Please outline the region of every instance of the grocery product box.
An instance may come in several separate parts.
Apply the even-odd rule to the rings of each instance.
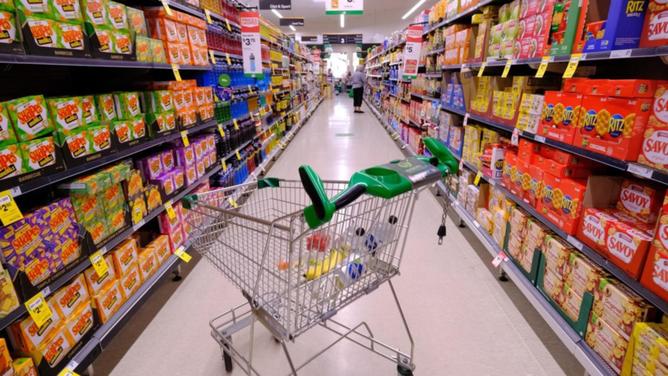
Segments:
[[[0,52],[4,53],[23,54],[25,53],[20,32],[20,29],[17,22],[16,12],[12,9],[7,9],[0,7]],[[13,8],[13,1],[8,2]]]
[[[572,144],[574,140],[576,131],[579,125],[579,121],[583,97],[581,94],[556,91],[546,91],[544,97],[543,113],[541,119],[541,123],[539,127],[538,134],[548,138],[568,144]]]
[[[73,313],[68,319],[65,324],[65,327],[69,336],[75,344],[81,342],[84,338],[92,329],[95,325],[95,321],[90,301],[89,300],[85,302],[85,304],[80,306],[77,312]]]
[[[589,0],[588,7],[582,11],[586,13],[586,20],[585,33],[580,36],[583,40],[577,41],[579,49],[589,52],[637,48],[640,42],[641,31],[643,27],[644,15],[648,2],[647,0]],[[604,18],[606,13],[601,13],[601,9],[608,7],[607,18]]]
[[[664,82],[657,82],[652,108],[644,134],[642,146],[638,161],[652,167],[664,170],[668,170],[668,148],[664,147],[668,139],[668,83]],[[666,14],[668,17],[668,9]]]
[[[130,268],[138,261],[138,246],[137,242],[134,238],[126,239],[126,240],[116,247],[111,253],[113,261],[113,265],[115,269],[116,275],[121,276],[125,275]]]
[[[586,9],[588,8],[589,0],[584,0],[577,3],[570,2],[564,3],[562,7],[558,9],[555,1],[554,11],[551,22],[560,21],[556,27],[551,27],[550,40],[550,55],[555,56],[569,55],[574,52],[580,52],[582,48],[575,43],[583,34],[586,17]]]
[[[134,262],[127,271],[125,275],[121,276],[119,283],[122,289],[123,294],[127,300],[141,287],[142,283],[141,275],[138,264]]]
[[[159,266],[155,252],[154,248],[144,248],[139,254],[139,266],[141,278],[142,281],[145,281],[151,277],[157,270]]]
[[[665,190],[656,188],[638,181],[626,179],[622,183],[618,202],[617,203],[617,209],[622,210],[639,221],[650,224],[655,223],[665,194]]]
[[[118,310],[123,304],[125,300],[121,286],[118,280],[112,280],[105,288],[95,295],[93,301],[97,316],[101,323],[106,323]]]
[[[602,277],[595,291],[595,299],[592,314],[606,321],[615,331],[628,340],[631,336],[634,324],[638,322],[655,319],[656,310],[640,297],[620,282],[618,281]]]
[[[561,178],[555,177],[549,174],[543,174],[543,187],[542,198],[537,205],[537,210],[553,223],[559,227],[565,232],[572,235],[576,232],[582,209],[582,204],[587,186],[587,181],[582,179]]]
[[[620,373],[626,351],[628,344],[628,340],[622,336],[616,331],[604,320],[593,315],[587,328],[585,339],[588,345],[603,358],[606,362],[616,373]]]
[[[13,348],[23,353],[29,352],[40,347],[45,342],[57,331],[62,322],[62,318],[55,309],[53,299],[48,299],[47,303],[53,315],[39,328],[31,317],[27,316],[8,327],[8,335]]]
[[[95,296],[101,293],[105,289],[107,288],[117,280],[117,275],[114,268],[113,260],[111,255],[106,255],[104,258],[108,268],[107,272],[100,276],[92,266],[84,271],[84,275],[87,287],[90,295]]]
[[[80,274],[72,280],[69,284],[63,287],[55,293],[53,299],[56,303],[54,305],[59,315],[64,318],[71,318],[77,310],[82,306],[89,303],[90,299],[84,275]]]
[[[32,358],[25,357],[19,358],[14,360],[12,364],[15,376],[36,376],[38,375],[33,362]],[[5,374],[0,372],[0,374]]]
[[[55,13],[60,14],[60,11],[53,10],[49,10],[47,16],[39,13],[30,13],[25,9],[18,9],[17,14],[18,24],[21,25],[21,33],[23,37],[26,50],[31,54],[36,55],[57,56],[88,57],[88,41],[82,24],[77,19],[65,20],[54,20]],[[64,17],[78,17],[75,11],[69,13],[70,5],[65,8],[59,8],[67,15]],[[48,7],[49,2],[44,1],[39,3],[31,3],[31,7],[34,5],[40,6],[45,3]]]
[[[0,318],[5,317],[11,313],[17,308],[19,307],[19,300],[15,289],[12,282],[10,275],[8,271],[3,269],[4,270],[0,270],[0,291],[3,295],[2,294],[3,298],[0,302]]]
[[[30,353],[24,354],[31,356],[37,367],[40,374],[47,374],[50,372],[55,372],[55,370],[70,352],[75,344],[69,335],[69,334],[65,325],[61,325],[47,341],[42,344],[39,348],[34,350]]]
[[[645,16],[644,26],[641,34],[640,47],[644,48],[651,47],[660,47],[668,44],[668,4],[660,0],[649,0]]]

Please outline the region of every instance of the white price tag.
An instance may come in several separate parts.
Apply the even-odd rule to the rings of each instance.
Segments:
[[[467,126],[468,125],[469,113],[466,113],[463,120],[463,126]]]
[[[497,256],[493,259],[492,263],[494,267],[499,267],[501,263],[508,260],[508,259],[504,252],[502,251],[497,254]]]
[[[544,136],[535,135],[534,138],[535,141],[541,143],[545,143],[546,140]]]
[[[630,49],[625,49],[621,50],[615,50],[611,51],[610,56],[610,58],[623,58],[630,57],[632,53],[632,50]]]
[[[474,227],[479,228],[480,228],[480,225],[478,221],[476,220],[473,221]]]
[[[517,146],[519,142],[519,130],[518,128],[514,128],[511,138],[511,143],[512,145]]]
[[[581,251],[583,248],[583,243],[574,237],[570,235],[568,236],[567,237],[567,241],[577,249]]]
[[[652,178],[653,172],[653,170],[647,167],[634,163],[629,163],[627,169],[627,171],[633,174],[646,178]]]

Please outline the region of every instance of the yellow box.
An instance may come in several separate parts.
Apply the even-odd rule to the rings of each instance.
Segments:
[[[0,338],[0,375],[11,375],[12,367],[12,359],[9,353],[8,349],[7,344],[4,338]]]
[[[67,332],[74,344],[78,343],[88,331],[90,331],[94,324],[93,311],[89,301],[86,305],[80,306],[79,310],[71,316],[71,318],[67,321],[65,325]]]
[[[22,358],[19,358],[13,361],[14,376],[38,376],[37,372],[34,365],[32,358],[26,357]]]
[[[171,254],[171,249],[169,245],[169,239],[167,235],[160,235],[149,244],[146,248],[152,248],[155,253],[158,265],[162,265],[169,257]]]
[[[0,293],[2,293],[2,298],[0,301],[0,318],[4,317],[19,307],[19,301],[8,271],[4,270],[0,265]]]
[[[139,265],[141,277],[142,281],[145,281],[153,275],[158,268],[158,263],[154,248],[144,248],[139,255]]]
[[[92,297],[98,294],[110,284],[114,282],[117,278],[113,265],[113,260],[111,255],[104,256],[104,258],[108,266],[108,271],[103,276],[99,276],[93,267],[87,268],[84,272],[85,279],[88,287],[89,293]]]
[[[51,337],[39,346],[39,348],[31,352],[31,356],[36,364],[38,365],[44,361],[48,364],[49,368],[52,368],[60,362],[67,355],[74,345],[73,341],[69,336],[65,327],[62,325],[56,329]]]
[[[90,296],[88,292],[84,276],[83,274],[80,274],[73,279],[71,283],[58,290],[54,295],[55,307],[56,309],[63,319],[67,319],[73,315],[79,308],[82,305],[90,302]]]
[[[14,348],[27,353],[40,346],[60,325],[62,320],[58,312],[55,308],[55,303],[52,299],[48,299],[47,303],[52,313],[52,317],[43,324],[42,327],[38,327],[30,316],[26,315],[20,322],[13,324],[8,328],[9,338]]]
[[[98,314],[98,317],[103,324],[107,322],[118,310],[124,302],[122,290],[118,281],[115,281],[94,297],[94,304]]]
[[[139,288],[142,284],[142,280],[140,271],[137,262],[130,267],[125,275],[121,277],[119,281],[122,290],[126,300],[130,298]]]

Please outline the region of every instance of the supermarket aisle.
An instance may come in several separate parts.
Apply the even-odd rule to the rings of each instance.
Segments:
[[[443,246],[437,246],[435,231],[440,221],[441,211],[433,196],[424,192],[417,204],[400,276],[394,281],[416,341],[415,361],[417,375],[541,375],[582,374],[581,370],[545,324],[519,295],[511,283],[499,283],[488,269],[489,258],[486,252],[476,252],[465,238],[467,230],[459,231],[452,221],[448,223],[448,236]],[[115,368],[112,375],[225,375],[219,348],[209,335],[208,320],[243,302],[241,295],[224,277],[207,262],[201,262],[193,270]],[[324,102],[273,168],[270,175],[297,178],[297,166],[310,163],[323,178],[346,179],[355,170],[403,156],[367,109],[363,115],[353,113],[350,98],[336,97]],[[382,287],[338,313],[337,319],[348,324],[355,324],[363,319],[368,321],[378,338],[407,350],[407,342],[388,287]],[[352,344],[342,342],[304,369],[303,375],[394,375],[394,365]],[[255,358],[260,369],[270,370],[269,375],[287,374],[287,365],[280,346],[263,329],[256,331]],[[291,349],[297,363],[332,337],[317,328],[300,337]],[[248,342],[246,332],[233,340],[242,346]]]

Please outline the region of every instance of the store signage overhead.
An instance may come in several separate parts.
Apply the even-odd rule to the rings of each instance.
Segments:
[[[240,19],[243,63],[244,73],[251,76],[262,76],[262,66],[261,43],[260,34],[259,11],[247,11],[245,12],[240,12]]]
[[[306,36],[302,35],[301,40],[302,43],[317,43],[318,41],[318,37],[316,36]]]
[[[280,26],[304,26],[304,18],[302,17],[285,17],[280,19]]]
[[[421,46],[422,42],[423,25],[419,24],[414,24],[409,26],[406,32],[406,44],[404,48],[404,73],[403,75],[404,79],[413,78],[417,77]]]
[[[327,45],[330,44],[362,44],[363,36],[362,34],[323,34],[323,44]]]
[[[344,13],[348,15],[363,15],[363,8],[364,0],[326,0],[326,14],[331,15]]]
[[[280,10],[291,10],[291,0],[259,0],[259,8],[262,10],[269,10],[273,9]]]

